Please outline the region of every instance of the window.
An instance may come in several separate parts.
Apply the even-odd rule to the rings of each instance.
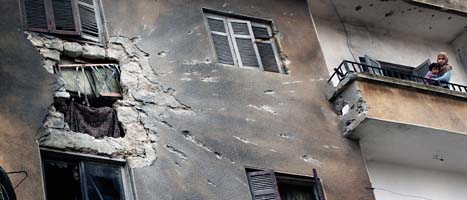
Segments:
[[[212,41],[217,57],[219,63],[247,68],[253,68],[271,72],[284,73],[278,51],[277,47],[271,27],[272,22],[264,20],[256,19],[240,16],[234,16],[230,14],[222,14],[205,10],[207,22]]]
[[[313,169],[314,177],[310,177],[295,175],[281,173],[270,170],[261,170],[247,169],[247,174],[250,188],[253,200],[269,199],[272,200],[325,200],[325,198],[320,181],[315,170]]]
[[[82,97],[83,95],[87,102],[89,97],[92,101],[94,99],[105,100],[103,99],[115,100],[122,97],[120,83],[120,69],[118,65],[109,63],[110,64],[68,64],[58,65],[58,73],[64,81],[66,90],[74,96]]]
[[[125,174],[124,163],[113,161],[109,161],[97,160],[89,158],[69,155],[54,152],[42,151],[41,154],[43,158],[42,161],[46,196],[48,200],[61,200],[65,199],[82,200],[121,200],[125,199],[123,176]]]
[[[51,33],[64,35],[68,35],[79,38],[94,41],[100,43],[101,29],[100,17],[97,0],[22,0],[22,4],[25,24],[28,30],[47,33]]]

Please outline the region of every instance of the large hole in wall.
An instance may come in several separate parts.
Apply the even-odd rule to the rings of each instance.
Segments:
[[[64,119],[71,131],[90,135],[98,139],[106,137],[112,137],[117,138],[124,137],[125,134],[121,124],[117,118],[117,114],[112,105],[118,100],[122,99],[122,95],[120,83],[120,68],[118,64],[111,61],[103,60],[78,59],[65,56],[61,56],[60,61],[54,66],[54,72],[58,80],[63,82],[61,90],[65,90],[69,95],[54,98],[54,105],[55,109],[64,115]]]
[[[168,112],[179,114],[191,114],[190,108],[179,102],[169,90],[165,91],[157,80],[157,76],[152,69],[149,62],[149,55],[138,47],[131,38],[121,37],[111,37],[105,46],[94,45],[63,40],[60,38],[48,35],[26,32],[27,37],[42,56],[42,67],[57,78],[52,88],[54,92],[54,101],[50,102],[50,106],[42,127],[38,132],[37,139],[41,148],[96,155],[113,158],[126,159],[131,167],[141,167],[151,165],[156,159],[156,152],[158,136],[156,131],[159,126],[167,126],[166,117]],[[109,85],[101,84],[100,80],[112,80]],[[76,126],[81,121],[86,121],[85,126]],[[81,83],[88,78],[93,84]],[[80,85],[79,89],[67,86]],[[64,76],[68,76],[68,82]]]

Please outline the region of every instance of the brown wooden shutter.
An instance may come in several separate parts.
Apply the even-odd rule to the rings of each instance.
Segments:
[[[25,18],[28,31],[29,30],[43,32],[49,32],[49,24],[47,18],[46,4],[44,0],[24,0],[24,8]]]
[[[74,0],[51,0],[52,9],[53,13],[53,23],[54,25],[52,31],[55,33],[64,34],[77,35],[79,34],[78,29],[77,19],[76,12],[76,7],[74,3]]]
[[[78,2],[79,17],[81,28],[81,33],[84,38],[89,39],[100,41],[100,29],[98,21],[98,16],[97,7],[94,2],[93,0],[77,0]]]
[[[242,67],[257,67],[262,69],[262,64],[260,59],[258,55],[258,50],[254,41],[253,31],[252,30],[251,25],[249,21],[241,20],[228,19],[229,28],[230,30],[230,34],[232,37],[233,44],[236,54],[239,66]]]
[[[81,30],[82,35],[85,37],[96,39],[98,40],[100,35],[99,26],[97,19],[98,12],[96,10],[96,6],[93,1],[94,0],[77,0],[78,2],[79,17]]]
[[[219,63],[234,65],[236,64],[234,58],[233,60],[232,46],[229,40],[229,36],[227,31],[226,28],[225,20],[224,18],[214,17],[208,17],[207,20],[211,34],[211,38],[212,38],[217,57]]]
[[[271,170],[265,170],[267,171],[262,171],[248,172],[248,178],[252,196],[254,200],[280,200],[280,196],[279,193],[276,179],[273,171]]]

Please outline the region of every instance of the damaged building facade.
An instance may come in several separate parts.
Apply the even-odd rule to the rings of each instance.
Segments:
[[[467,4],[462,0],[357,0],[201,1],[161,0],[157,1],[105,0],[12,0],[2,3],[0,28],[0,89],[2,101],[0,112],[0,173],[4,189],[0,190],[0,199],[123,199],[310,199],[314,200],[335,199],[383,200],[390,199],[465,199],[467,194],[462,187],[467,184],[467,158],[464,154],[467,141],[467,86]],[[447,89],[435,86],[423,78],[428,63],[434,62],[439,51],[447,52],[454,75]]]

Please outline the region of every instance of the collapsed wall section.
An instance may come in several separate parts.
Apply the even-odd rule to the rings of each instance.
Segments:
[[[43,57],[42,65],[49,73],[56,74],[56,81],[53,86],[55,102],[68,100],[72,97],[65,87],[65,81],[55,72],[58,65],[64,57],[71,58],[75,60],[83,60],[101,62],[105,61],[117,63],[120,67],[120,84],[122,88],[122,98],[111,105],[117,114],[118,121],[125,133],[125,137],[104,137],[99,139],[87,134],[72,131],[65,119],[65,115],[52,103],[37,138],[41,147],[46,148],[104,156],[112,158],[126,159],[131,167],[141,167],[151,165],[156,159],[156,150],[158,137],[157,126],[172,126],[164,120],[167,113],[175,113],[179,115],[190,115],[194,114],[189,106],[184,105],[174,97],[175,90],[163,87],[157,80],[157,74],[153,71],[149,61],[149,54],[143,51],[134,44],[134,39],[123,37],[110,37],[106,46],[81,43],[63,40],[53,36],[26,32],[27,37]]]

